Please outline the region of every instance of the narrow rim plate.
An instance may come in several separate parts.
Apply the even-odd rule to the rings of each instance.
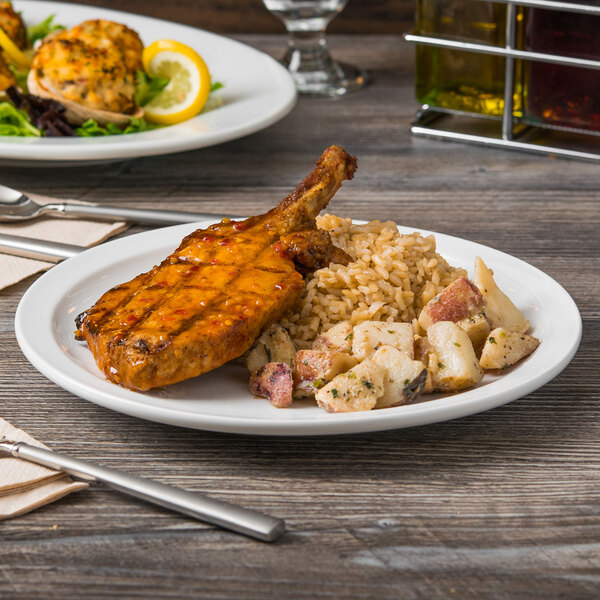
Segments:
[[[439,395],[415,404],[360,413],[330,414],[308,402],[295,404],[291,409],[276,409],[266,400],[252,397],[248,390],[248,371],[241,366],[228,365],[199,377],[165,388],[145,393],[133,392],[105,380],[95,364],[87,347],[73,338],[75,316],[93,304],[104,291],[152,267],[173,250],[184,236],[197,228],[209,226],[210,220],[137,234],[95,247],[54,267],[31,286],[20,302],[15,319],[17,340],[29,361],[50,380],[79,397],[113,410],[144,419],[184,427],[225,432],[265,435],[329,435],[386,430],[440,422],[481,412],[517,399],[541,387],[561,372],[576,352],[581,336],[581,317],[573,300],[559,284],[540,270],[514,257],[483,245],[443,234],[435,234],[438,250],[452,265],[466,267],[471,274],[475,256],[480,256],[494,270],[497,281],[532,323],[532,332],[542,341],[535,353],[503,376],[487,375],[477,388],[451,395]],[[416,230],[399,226],[400,233],[410,233]]]
[[[137,31],[146,45],[158,39],[171,38],[191,46],[203,56],[214,78],[226,86],[214,97],[223,103],[181,124],[142,133],[94,138],[34,138],[0,137],[0,160],[17,162],[25,166],[30,162],[33,167],[41,161],[75,163],[95,161],[106,161],[172,153],[211,146],[249,135],[273,124],[291,111],[296,101],[296,91],[292,78],[284,67],[266,54],[229,38],[188,26],[124,12],[74,4],[28,0],[17,0],[14,7],[21,12],[26,25],[36,24],[53,13],[57,23],[71,27],[85,20],[101,18],[121,22]]]

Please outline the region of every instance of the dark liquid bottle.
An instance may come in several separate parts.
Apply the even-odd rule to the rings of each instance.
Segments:
[[[527,67],[527,108],[524,120],[530,124],[583,129],[600,132],[600,70],[535,62],[530,62]],[[531,9],[526,14],[525,39],[526,49],[535,51],[572,57],[600,60],[600,17],[566,12]]]

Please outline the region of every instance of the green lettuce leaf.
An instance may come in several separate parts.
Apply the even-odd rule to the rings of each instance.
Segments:
[[[162,78],[157,76],[151,76],[139,69],[136,72],[136,92],[134,96],[135,101],[138,106],[144,106],[153,100],[169,83],[169,79]]]
[[[55,14],[52,14],[40,23],[27,28],[27,34],[30,44],[33,45],[37,40],[42,39],[51,32],[64,29],[64,26],[54,23]]]
[[[21,69],[12,64],[8,64],[8,67],[11,71],[16,79],[17,85],[22,90],[26,92],[28,91],[27,83],[27,79],[29,71],[29,69]]]
[[[95,120],[90,119],[85,122],[79,127],[74,130],[78,137],[94,137],[112,135],[118,135],[141,132],[148,131],[158,127],[150,123],[143,118],[132,117],[129,124],[123,130],[111,123],[104,126],[100,125]]]
[[[8,102],[0,102],[0,135],[7,136],[34,137],[40,137],[43,133],[31,123],[26,113],[17,109],[13,105]]]

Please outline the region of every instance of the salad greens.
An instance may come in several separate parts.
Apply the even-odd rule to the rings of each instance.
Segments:
[[[54,23],[55,14],[52,14],[40,23],[27,28],[27,34],[30,44],[33,45],[38,40],[42,39],[51,32],[64,29],[64,26]]]
[[[154,99],[168,84],[170,80],[156,76],[152,76],[139,69],[136,72],[136,90],[134,98],[138,106],[143,107]]]
[[[8,64],[8,68],[10,69],[14,76],[16,80],[17,84],[21,89],[26,91],[28,90],[27,83],[27,79],[29,71],[28,69],[23,69],[11,64]]]
[[[132,117],[130,123],[123,130],[111,122],[105,126],[100,125],[93,119],[89,119],[80,126],[74,130],[77,136],[82,137],[93,137],[111,135],[118,135],[148,131],[157,128],[158,126],[150,123],[143,118]]]
[[[43,133],[29,121],[30,120],[26,113],[18,109],[12,104],[8,102],[0,102],[0,135],[7,136],[34,137],[40,137]]]
[[[28,70],[13,65],[9,65],[18,85],[7,90],[8,100],[0,102],[0,136],[34,137],[76,135],[80,137],[90,137],[128,134],[152,130],[162,126],[153,124],[142,118],[131,117],[129,124],[123,129],[114,124],[101,125],[93,119],[89,119],[77,128],[71,128],[64,117],[65,109],[60,103],[27,94],[27,82]],[[137,105],[143,107],[154,99],[169,83],[169,79],[150,75],[141,70],[136,70],[136,90],[134,98]],[[39,23],[27,28],[27,35],[31,46],[52,32],[65,29],[62,25],[55,23],[53,14]],[[221,82],[213,82],[210,89],[211,93],[224,87]]]

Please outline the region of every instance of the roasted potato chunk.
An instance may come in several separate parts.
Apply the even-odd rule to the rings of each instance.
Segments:
[[[457,325],[466,332],[470,339],[474,349],[478,356],[486,340],[491,328],[489,321],[484,313],[481,313],[457,322]]]
[[[353,355],[360,360],[370,357],[380,346],[387,345],[392,346],[405,353],[412,359],[414,355],[413,341],[414,337],[411,323],[390,323],[378,321],[368,321],[355,326],[353,331],[352,348]]]
[[[378,399],[384,394],[383,382],[385,370],[368,358],[362,362],[345,373],[338,375],[328,384],[317,391],[315,396],[318,404],[329,412],[350,412],[372,410],[376,405]]]
[[[414,400],[423,392],[427,377],[427,371],[423,363],[412,359],[406,354],[391,346],[382,346],[372,355],[372,360],[385,370],[384,379],[384,393],[377,401],[375,408],[383,408],[401,405]]]
[[[282,362],[291,367],[296,350],[296,348],[287,331],[280,324],[273,324],[260,336],[254,346],[249,352],[247,356],[247,366],[251,373],[255,373],[260,368],[268,363],[275,362]]]
[[[334,326],[326,332],[318,336],[314,341],[312,345],[312,349],[317,350],[332,350],[348,354],[350,353],[352,348],[353,328],[349,321],[344,321]]]
[[[475,271],[474,282],[487,302],[485,313],[489,321],[492,329],[499,327],[515,332],[522,333],[526,333],[530,327],[530,323],[513,303],[508,296],[501,291],[494,280],[492,271],[488,268],[480,257],[477,257],[475,261]]]
[[[486,302],[478,288],[465,277],[460,277],[448,286],[439,294],[432,299],[422,310],[418,319],[419,325],[426,331],[434,323],[440,321],[447,321],[458,322],[482,312],[485,306]]]
[[[481,367],[485,369],[505,369],[532,353],[539,345],[541,341],[533,336],[509,331],[503,328],[496,328],[490,332],[483,349],[480,361]]]
[[[268,398],[273,405],[278,408],[286,408],[291,406],[292,402],[292,391],[293,385],[291,369],[286,363],[280,362],[272,362],[262,366],[255,372],[251,374],[249,385],[250,392],[258,396]]]
[[[322,387],[339,374],[347,371],[356,365],[358,361],[350,355],[335,351],[319,350],[300,350],[294,356],[292,369],[294,382],[296,385],[304,381],[308,381],[312,382],[314,388]]]
[[[431,371],[434,390],[442,391],[456,391],[468,388],[478,384],[483,377],[483,373],[467,333],[455,323],[446,321],[441,321],[431,325],[428,329],[427,335],[430,347],[429,367]]]

